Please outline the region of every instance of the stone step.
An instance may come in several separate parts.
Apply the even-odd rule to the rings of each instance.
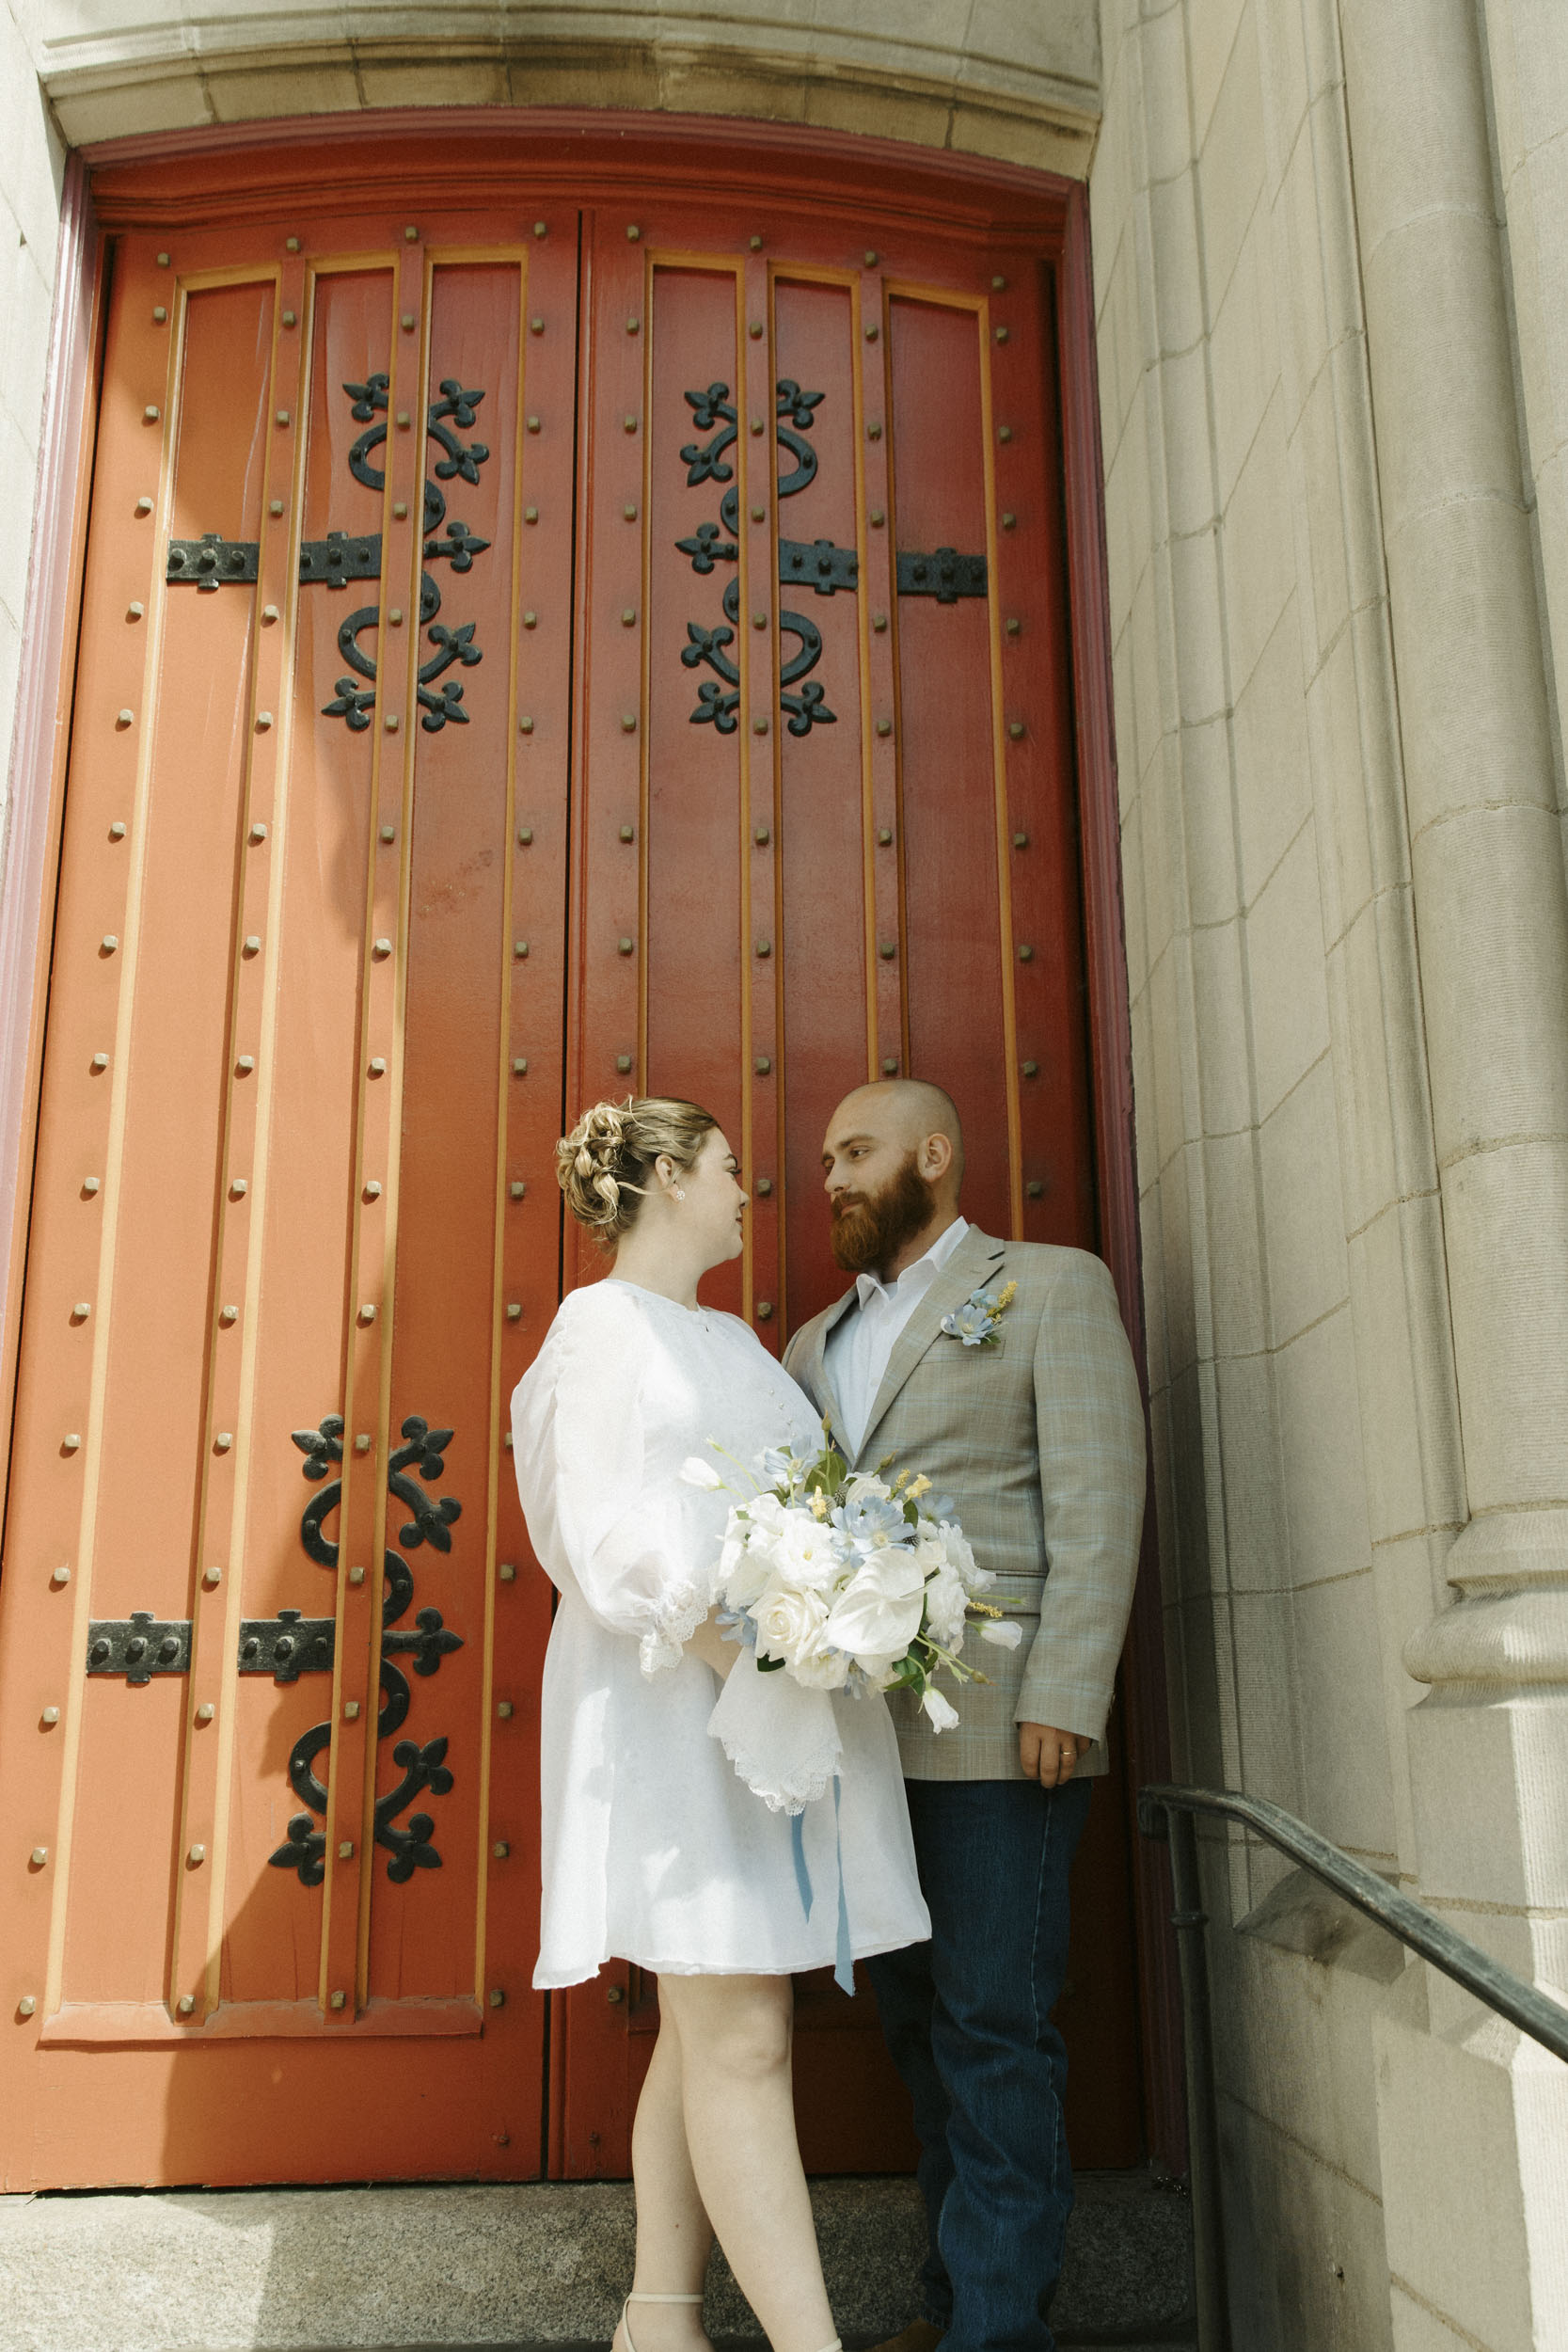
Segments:
[[[530,2352],[580,2352],[608,2344],[631,2273],[634,2220],[630,2185],[610,2183],[71,2194],[0,2200],[0,2352],[397,2352],[530,2346]],[[1116,2344],[1128,2352],[1192,2343],[1188,2205],[1140,2172],[1082,2175],[1053,2322],[1065,2352]],[[813,2197],[833,2310],[847,2345],[871,2345],[915,2316],[915,2281],[925,2236],[917,2192],[907,2178],[814,2181]],[[716,2340],[757,2352],[756,2322],[716,2253],[705,2314]]]

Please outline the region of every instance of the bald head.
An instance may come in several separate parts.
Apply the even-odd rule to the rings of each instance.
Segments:
[[[963,1174],[963,1146],[961,1126],[956,1104],[944,1089],[927,1081],[901,1077],[873,1082],[853,1090],[840,1104],[830,1124],[830,1143],[837,1135],[869,1127],[880,1137],[907,1152],[918,1152],[930,1137],[942,1136],[950,1148],[950,1170],[955,1199]]]

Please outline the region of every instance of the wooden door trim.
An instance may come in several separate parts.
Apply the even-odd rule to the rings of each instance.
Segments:
[[[68,160],[62,196],[27,583],[9,777],[8,820],[0,893],[0,1226],[7,1237],[0,1258],[0,1431],[8,1455],[20,1338],[55,891],[59,860],[74,666],[96,426],[106,286],[103,243],[86,162],[74,153]]]
[[[808,210],[858,210],[868,224],[915,216],[924,233],[963,236],[1005,223],[1061,244],[1075,182],[1059,174],[875,136],[732,117],[564,107],[388,108],[286,123],[274,119],[130,135],[83,147],[100,217],[106,228],[205,227],[239,223],[309,202],[375,215],[425,201],[450,211],[493,208],[509,180],[520,190],[587,208],[627,188],[700,201],[712,192],[717,161],[726,188]]]

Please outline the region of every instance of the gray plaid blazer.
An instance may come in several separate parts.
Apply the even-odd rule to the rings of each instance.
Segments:
[[[869,1468],[887,1456],[930,1477],[938,1492],[951,1495],[978,1563],[997,1573],[995,1594],[1023,1624],[1023,1640],[1012,1652],[970,1637],[964,1655],[992,1678],[953,1693],[961,1727],[936,1736],[908,1693],[891,1695],[906,1776],[924,1780],[1022,1778],[1015,1724],[1033,1720],[1093,1738],[1081,1772],[1105,1772],[1104,1729],[1132,1596],[1145,1500],[1145,1424],[1136,1372],[1109,1270],[1097,1257],[1076,1248],[994,1240],[972,1226],[896,1339],[855,1464]],[[784,1363],[836,1431],[836,1407],[824,1364],[826,1337],[857,1297],[853,1288],[791,1337]],[[941,1319],[978,1288],[998,1290],[1010,1280],[1019,1286],[994,1345],[968,1347],[940,1332]]]

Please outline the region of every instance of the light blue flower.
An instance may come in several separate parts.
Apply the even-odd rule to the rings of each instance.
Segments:
[[[764,1480],[774,1486],[792,1486],[800,1470],[789,1446],[772,1446],[764,1450],[759,1460]]]
[[[908,1532],[902,1505],[895,1501],[866,1497],[838,1505],[832,1512],[832,1523],[847,1537],[855,1552],[862,1557],[894,1544]]]
[[[942,1328],[946,1335],[958,1337],[966,1347],[982,1344],[992,1336],[996,1328],[995,1321],[987,1308],[976,1300],[972,1300],[942,1318]]]

